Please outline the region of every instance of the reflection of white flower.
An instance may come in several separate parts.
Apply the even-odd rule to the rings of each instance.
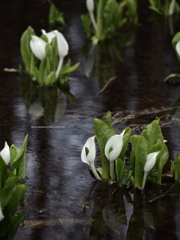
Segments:
[[[112,181],[114,178],[114,162],[117,157],[118,157],[122,150],[123,144],[123,137],[125,130],[120,134],[121,135],[117,134],[112,136],[107,142],[105,146],[105,155],[110,162],[110,174]]]
[[[4,216],[2,212],[1,205],[0,203],[0,220],[1,222],[4,218]]]
[[[146,162],[144,166],[144,176],[143,181],[142,188],[144,188],[146,182],[147,176],[149,172],[154,166],[156,162],[157,154],[158,156],[159,152],[153,152],[147,155],[147,157]]]
[[[9,147],[7,143],[6,141],[4,147],[0,153],[0,155],[6,164],[7,166],[9,164],[10,160],[10,152]]]
[[[93,173],[97,180],[101,180],[101,179],[98,174],[95,168],[94,163],[96,155],[95,137],[95,136],[88,138],[86,142],[83,147],[83,148],[81,152],[81,160],[85,163],[86,163],[90,166]]]
[[[45,57],[46,53],[46,42],[44,40],[37,36],[33,35],[31,37],[30,46],[31,50],[36,57],[40,60],[41,60]]]
[[[54,117],[54,122],[59,122],[59,121],[64,114],[64,113],[66,109],[67,103],[65,99],[63,97],[59,96],[58,96],[57,101]]]
[[[28,112],[30,115],[32,121],[35,120],[36,120],[43,116],[44,112],[44,108],[42,106],[40,101],[38,100],[36,100],[29,108]]]

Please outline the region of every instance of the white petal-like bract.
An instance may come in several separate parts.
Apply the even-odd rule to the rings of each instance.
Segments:
[[[4,147],[0,153],[0,155],[3,159],[7,166],[9,164],[10,160],[10,150],[8,145],[6,141]]]
[[[85,163],[89,164],[95,161],[96,153],[95,138],[95,136],[88,138],[81,152],[81,160]],[[86,150],[87,148],[88,152],[87,154]]]
[[[41,60],[45,57],[46,53],[46,42],[44,40],[37,36],[33,35],[31,37],[30,46],[31,50],[36,57],[40,60]]]

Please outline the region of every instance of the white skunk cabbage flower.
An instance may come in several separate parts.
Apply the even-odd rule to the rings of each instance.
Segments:
[[[30,44],[30,48],[33,53],[39,60],[43,60],[43,59],[46,55],[46,42],[44,40],[37,36],[33,35],[32,34]]]
[[[169,7],[169,14],[168,12],[169,16],[172,16],[174,13],[175,3],[176,1],[175,0],[171,0]]]
[[[176,45],[176,51],[177,51],[179,58],[180,56],[180,40]]]
[[[54,32],[57,38],[57,45],[58,49],[59,61],[58,66],[56,72],[56,77],[58,77],[60,73],[60,69],[61,70],[64,58],[68,53],[69,49],[69,46],[66,40],[63,35],[63,34],[56,30],[54,30]]]
[[[91,20],[92,23],[95,30],[97,29],[97,24],[95,20],[94,13],[93,14],[94,10],[94,0],[86,0],[86,6],[88,10]]]
[[[112,181],[114,178],[114,162],[117,157],[118,157],[122,150],[123,144],[123,137],[125,130],[123,130],[123,131],[120,135],[118,134],[112,136],[107,142],[105,146],[105,155],[110,162],[110,174]]]
[[[95,159],[96,155],[95,137],[95,136],[92,137],[88,138],[81,152],[81,160],[85,163],[87,163],[90,167],[94,175],[97,180],[101,180],[101,179],[96,170],[94,164]]]
[[[0,153],[0,155],[6,164],[7,166],[9,164],[10,160],[10,150],[8,145],[6,141],[4,147]]]
[[[158,152],[153,152],[147,155],[146,164],[145,162],[144,169],[144,176],[143,181],[142,188],[144,188],[146,182],[147,176],[149,172],[154,166],[156,162],[157,155],[159,154],[159,150]]]
[[[48,33],[43,29],[41,30],[42,34],[46,36],[48,40],[48,43],[52,43],[51,42],[54,37],[56,37],[56,35],[54,31],[48,32]]]
[[[4,218],[4,216],[2,212],[1,205],[0,203],[0,220],[1,222]]]

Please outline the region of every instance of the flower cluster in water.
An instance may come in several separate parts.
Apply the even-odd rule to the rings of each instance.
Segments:
[[[34,81],[37,81],[40,85],[45,86],[50,86],[55,83],[59,83],[62,85],[66,83],[70,74],[78,68],[79,64],[78,63],[71,67],[71,61],[69,58],[67,62],[63,67],[64,58],[67,56],[69,50],[69,46],[67,42],[62,33],[57,30],[49,31],[51,32],[46,32],[45,30],[41,30],[43,35],[37,37],[33,28],[29,26],[23,34],[21,38],[21,53],[25,68],[26,72],[32,76]]]
[[[95,136],[88,138],[81,152],[81,160],[89,165],[94,176],[98,180],[107,180],[116,181],[119,186],[125,186],[129,181],[135,187],[143,189],[145,186],[147,179],[154,183],[161,184],[163,175],[163,169],[169,157],[169,153],[159,124],[160,118],[155,119],[152,123],[145,127],[141,134],[141,135],[131,135],[131,129],[128,127],[123,130],[120,134],[116,134],[112,126],[111,113],[107,113],[105,121],[94,119],[94,126]],[[171,163],[171,174],[177,181],[180,177],[180,156],[177,156],[175,164],[172,160]],[[96,156],[96,149],[95,138],[97,141],[99,146],[101,158],[101,168],[96,168],[94,164]],[[126,152],[130,142],[131,147],[130,162],[131,167],[126,169]]]
[[[0,153],[0,237],[3,237],[7,239],[13,239],[20,224],[24,217],[24,213],[21,212],[17,214],[16,211],[19,205],[25,194],[27,189],[26,185],[21,183],[25,178],[25,170],[26,150],[27,146],[28,136],[26,136],[23,143],[21,148],[17,148],[14,144],[10,148],[6,141],[3,149]]]
[[[109,39],[117,35],[119,31],[122,27],[127,26],[137,25],[138,21],[137,6],[137,1],[135,0],[123,0],[119,2],[115,0],[102,0],[96,1],[94,4],[94,0],[86,0],[86,4],[89,14],[83,15],[81,16],[82,24],[84,28],[87,37],[90,38],[92,34],[93,35],[92,40],[94,44],[96,44],[100,41],[102,41],[106,39]],[[96,9],[96,17],[94,16],[94,12]],[[93,30],[91,29],[91,23],[93,27]]]

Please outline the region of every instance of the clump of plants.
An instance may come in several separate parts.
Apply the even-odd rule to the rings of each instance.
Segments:
[[[13,239],[24,217],[24,213],[20,212],[17,212],[18,207],[22,200],[27,190],[27,186],[23,183],[25,179],[25,170],[26,152],[27,146],[28,136],[26,136],[23,143],[21,148],[17,148],[14,144],[10,148],[6,141],[4,147],[0,153],[0,238],[7,239]]]
[[[149,8],[151,9],[160,15],[171,16],[180,12],[180,7],[176,0],[164,0],[166,1],[160,0],[149,0],[150,6]]]
[[[129,26],[136,25],[138,22],[137,5],[137,1],[135,0],[122,0],[118,2],[119,1],[113,0],[96,0],[94,3],[94,0],[87,0],[86,5],[88,10],[88,14],[84,15],[81,16],[82,24],[84,28],[87,38],[92,38],[93,43],[96,44],[100,41],[101,41],[112,38],[112,37],[116,36],[123,27],[126,28]]]
[[[178,59],[180,62],[180,32],[177,32],[174,36],[172,40],[172,44]],[[176,73],[173,73],[169,75],[164,79],[164,81],[168,81],[173,78],[180,78],[180,74]]]
[[[160,119],[156,118],[153,122],[145,127],[140,135],[131,135],[131,129],[128,127],[122,130],[121,134],[117,134],[113,128],[111,113],[108,111],[105,122],[104,120],[94,119],[94,128],[95,136],[88,138],[88,139],[83,147],[81,154],[81,160],[89,165],[92,173],[97,180],[109,180],[118,183],[119,186],[126,186],[127,183],[131,183],[136,188],[144,189],[147,180],[157,184],[161,184],[163,176],[163,169],[169,157],[169,153],[162,132],[160,125],[159,126]],[[178,180],[180,177],[180,159],[178,155],[176,161],[171,161],[171,176]],[[98,145],[100,153],[101,167],[95,167],[96,152],[96,141]],[[126,155],[129,144],[130,144],[130,155],[129,159],[131,167],[126,168],[126,162],[128,158]]]
[[[71,62],[70,58],[63,66],[64,58],[68,55],[69,47],[67,42],[62,33],[57,30],[55,30],[48,32],[42,29],[42,34],[40,37],[36,35],[34,29],[29,26],[22,35],[21,40],[21,54],[25,69],[25,72],[31,75],[33,80],[38,82],[40,86],[51,86],[56,83],[60,83],[62,85],[67,83],[70,74],[78,68],[79,63],[75,64],[76,65],[71,66]]]

